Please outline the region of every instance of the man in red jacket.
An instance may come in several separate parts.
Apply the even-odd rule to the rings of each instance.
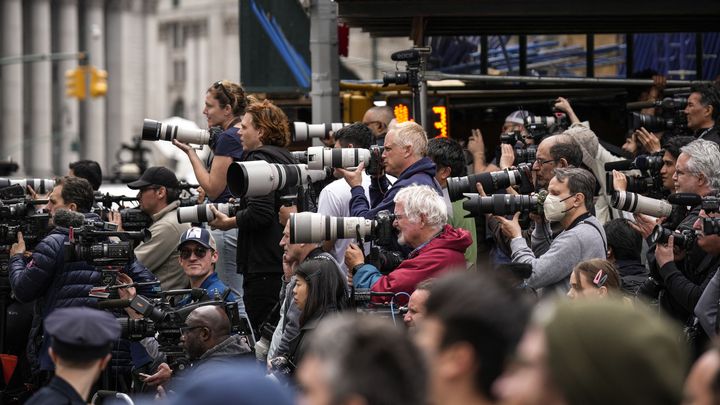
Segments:
[[[468,231],[447,225],[447,209],[443,198],[431,187],[424,185],[412,185],[404,188],[398,192],[394,199],[395,205],[394,212],[395,216],[394,225],[399,231],[398,243],[414,248],[407,258],[394,270],[387,275],[382,275],[376,267],[365,263],[362,250],[353,244],[346,251],[345,262],[350,272],[348,278],[352,277],[352,282],[356,289],[368,288],[376,292],[388,292],[412,294],[417,284],[429,278],[438,276],[447,271],[465,268],[464,255],[466,249],[473,241]],[[394,301],[400,304],[407,302],[407,297],[403,294]],[[382,298],[381,301],[389,301],[389,298]]]

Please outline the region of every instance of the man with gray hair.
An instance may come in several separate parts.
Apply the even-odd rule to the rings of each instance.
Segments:
[[[353,243],[345,253],[345,262],[351,272],[348,276],[356,288],[368,288],[372,291],[412,294],[417,284],[429,278],[438,276],[449,270],[465,268],[464,252],[473,241],[468,231],[447,225],[447,210],[444,199],[432,188],[426,185],[414,185],[403,188],[395,195],[394,226],[399,232],[398,242],[413,249],[408,257],[395,270],[383,276],[375,266],[365,263],[362,251]],[[407,297],[400,297],[394,301],[403,305],[408,301]],[[389,297],[378,300],[390,301]]]
[[[426,133],[419,124],[412,122],[405,122],[398,125],[386,135],[382,157],[384,172],[398,179],[391,186],[386,176],[382,175],[373,179],[369,190],[371,203],[367,200],[362,184],[362,173],[365,165],[361,163],[355,171],[339,169],[351,188],[350,215],[374,219],[379,211],[386,210],[393,212],[395,205],[394,198],[401,189],[414,184],[422,184],[432,187],[438,196],[442,196],[442,190],[435,179],[436,169],[435,164],[426,156],[428,143]]]
[[[590,214],[596,182],[595,178],[588,170],[577,168],[555,169],[555,176],[549,181],[548,194],[543,204],[544,216],[548,221],[558,223],[563,230],[552,242],[546,252],[537,258],[522,236],[517,214],[510,220],[500,216],[494,217],[501,223],[502,231],[511,241],[512,259],[513,263],[528,263],[532,265],[532,272],[530,277],[526,279],[523,286],[541,291],[543,295],[553,291],[565,293],[569,290],[569,278],[573,268],[579,262],[594,258],[606,258],[607,240],[602,226],[596,218]],[[536,241],[536,234],[532,235],[534,246]]]
[[[718,265],[717,256],[707,254],[695,242],[683,249],[678,242],[671,240],[667,243],[654,245],[654,253],[649,255],[649,265],[651,272],[651,278],[641,290],[645,293],[652,292],[651,298],[655,298],[653,293],[665,289],[665,293],[659,296],[660,306],[667,314],[683,323],[687,323],[692,318],[694,307],[698,302],[706,285],[708,284]],[[676,193],[693,193],[704,197],[714,195],[720,190],[720,150],[717,144],[711,141],[700,139],[683,146],[677,160],[673,179]],[[677,226],[676,231],[693,230],[693,225],[700,216],[701,204],[691,208],[688,215]],[[675,251],[683,254],[675,257]]]

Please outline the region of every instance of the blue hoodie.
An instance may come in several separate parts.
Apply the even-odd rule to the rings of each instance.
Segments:
[[[428,157],[424,157],[413,164],[400,174],[395,183],[388,190],[387,185],[388,183],[385,176],[372,180],[370,190],[370,195],[373,202],[373,208],[371,209],[362,186],[356,186],[351,189],[352,197],[350,203],[350,212],[352,216],[359,217],[364,217],[368,219],[374,219],[379,211],[386,210],[393,214],[395,204],[393,200],[396,194],[403,188],[412,185],[427,185],[433,188],[442,196],[442,190],[435,178],[436,166]],[[387,190],[383,193],[383,189]]]

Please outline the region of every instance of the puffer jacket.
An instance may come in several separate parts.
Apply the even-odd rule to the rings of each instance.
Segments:
[[[83,224],[65,222],[65,218],[55,215],[56,226],[36,247],[29,261],[21,254],[11,256],[9,263],[9,275],[12,291],[17,300],[24,303],[35,301],[39,318],[43,319],[57,308],[79,306],[97,307],[98,298],[89,297],[90,289],[101,284],[102,273],[93,266],[84,261],[65,263],[65,244],[69,239],[69,226],[77,227]],[[156,281],[155,276],[135,260],[124,268],[124,272],[136,282]],[[52,370],[52,364],[46,350],[49,345],[49,336],[44,336],[39,354],[41,370]],[[138,294],[152,297],[156,292],[151,286],[138,287]],[[29,350],[37,349],[38,344],[32,344],[33,338],[39,336],[40,323],[36,323],[31,334],[31,342]],[[83,213],[86,220],[99,221],[100,217],[93,213]],[[66,221],[73,221],[72,217]]]

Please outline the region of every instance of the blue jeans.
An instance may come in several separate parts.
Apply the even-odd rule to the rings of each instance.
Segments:
[[[219,258],[215,266],[216,271],[219,277],[225,284],[233,289],[238,297],[238,308],[241,316],[247,317],[247,315],[243,299],[243,275],[237,272],[236,258],[237,242],[237,234],[238,230],[235,228],[227,231],[217,230],[211,230],[211,233],[215,239]]]

